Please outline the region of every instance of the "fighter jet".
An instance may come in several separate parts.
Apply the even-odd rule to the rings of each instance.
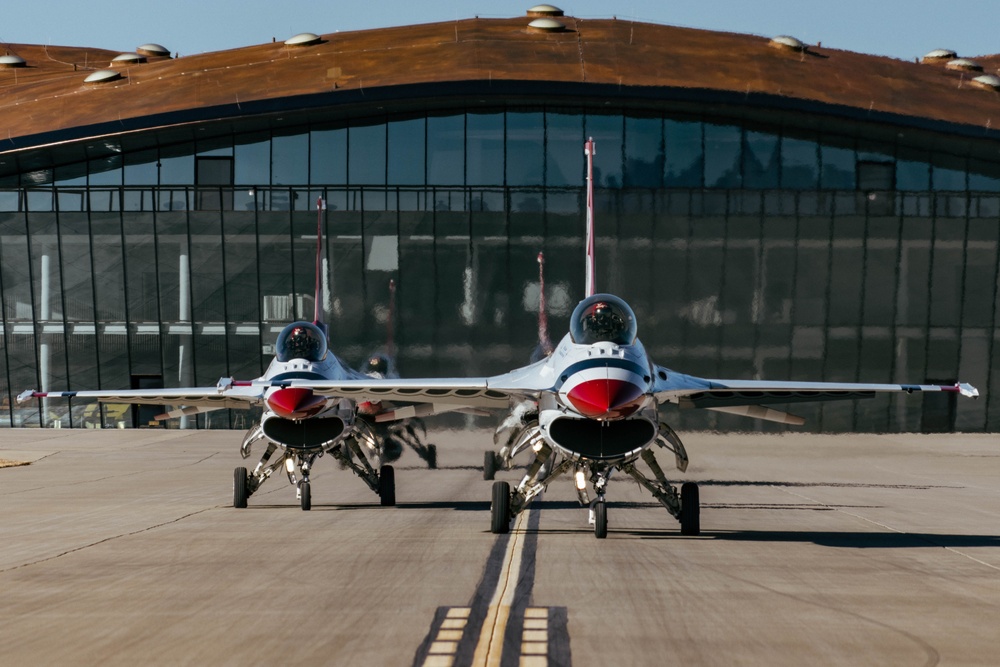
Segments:
[[[968,397],[978,397],[978,390],[965,382],[951,385],[884,384],[707,379],[681,373],[654,363],[638,338],[638,324],[632,309],[620,297],[597,292],[594,244],[593,169],[594,143],[589,139],[583,148],[587,157],[587,202],[585,296],[572,313],[569,330],[551,354],[526,366],[501,375],[475,378],[353,380],[349,379],[266,378],[250,383],[259,390],[296,389],[320,400],[351,399],[356,401],[403,400],[411,405],[378,413],[376,422],[465,408],[506,410],[494,438],[500,446],[496,458],[488,456],[485,464],[510,469],[514,457],[524,453],[532,458],[521,481],[513,489],[508,481],[493,481],[490,530],[494,533],[508,533],[515,517],[554,480],[565,474],[573,474],[581,504],[587,508],[596,538],[605,538],[608,530],[606,495],[612,472],[622,471],[651,493],[679,523],[682,535],[697,535],[700,531],[699,486],[693,481],[678,486],[668,480],[654,453],[661,448],[673,454],[677,469],[685,472],[689,458],[680,438],[659,415],[660,405],[713,410],[800,426],[805,420],[771,406],[789,403],[870,398],[882,393],[949,392]],[[591,501],[588,484],[596,497]]]
[[[291,385],[297,383],[371,380],[370,376],[352,369],[329,350],[327,325],[321,321],[322,212],[326,207],[320,198],[317,202],[316,292],[314,321],[297,321],[287,325],[277,337],[274,357],[264,374],[255,380],[244,381],[222,378],[215,387],[167,389],[42,392],[28,390],[18,396],[18,402],[39,398],[65,397],[103,402],[176,406],[156,419],[176,418],[226,408],[263,407],[263,416],[246,432],[240,454],[247,459],[256,441],[265,440],[266,447],[257,465],[250,472],[243,466],[234,469],[234,508],[247,508],[248,500],[272,474],[284,467],[303,510],[311,510],[310,474],[315,460],[328,453],[357,475],[379,496],[382,506],[395,506],[394,468],[385,463],[384,438],[378,436],[371,421],[360,417],[357,403],[349,398],[317,395],[307,387]]]

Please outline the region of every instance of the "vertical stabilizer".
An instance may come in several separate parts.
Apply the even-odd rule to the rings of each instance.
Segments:
[[[539,315],[538,326],[539,346],[543,354],[547,356],[553,352],[553,346],[549,337],[545,296],[544,271],[544,256],[542,252],[539,252],[537,259],[539,266]]]
[[[593,139],[589,138],[585,143],[585,154],[587,158],[587,210],[586,253],[585,297],[591,297],[596,291],[596,269],[594,227],[593,167],[593,157],[596,151]]]
[[[326,201],[321,197],[317,199],[317,237],[315,269],[314,316],[313,323],[320,327],[326,332],[326,325],[322,322],[321,315],[321,304],[323,303],[322,284],[321,276],[322,272],[322,221],[323,213],[326,209]]]

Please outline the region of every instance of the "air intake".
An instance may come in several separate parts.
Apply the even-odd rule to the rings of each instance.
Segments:
[[[566,27],[563,23],[551,18],[546,17],[544,18],[538,18],[530,22],[527,28],[529,32],[539,32],[548,33],[565,31]]]
[[[153,43],[149,43],[138,47],[136,50],[138,54],[146,56],[159,57],[169,57],[170,51],[161,45]]]
[[[10,68],[25,67],[27,63],[23,58],[15,55],[5,55],[0,57],[0,67],[5,68]]]
[[[527,10],[527,16],[532,17],[544,17],[563,16],[564,12],[559,8],[552,5],[545,4],[541,4],[532,7]]]
[[[780,35],[770,39],[768,45],[776,48],[800,52],[804,52],[807,48],[806,45],[796,38],[791,36],[784,35]]]
[[[978,62],[963,58],[957,58],[946,63],[946,68],[948,69],[964,71],[975,71],[979,72],[983,71],[983,67]]]
[[[283,42],[287,46],[294,46],[298,47],[315,45],[322,41],[318,35],[312,33],[306,32],[296,35]]]
[[[114,81],[122,78],[121,73],[117,71],[105,69],[103,70],[99,70],[94,72],[85,78],[84,83],[104,83]]]

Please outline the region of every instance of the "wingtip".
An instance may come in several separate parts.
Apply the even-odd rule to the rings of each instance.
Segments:
[[[979,398],[979,393],[978,389],[970,384],[966,383],[959,383],[957,386],[960,394],[967,397],[974,398]]]
[[[36,390],[27,390],[20,393],[16,398],[17,403],[22,403],[33,398],[37,397],[38,393]]]

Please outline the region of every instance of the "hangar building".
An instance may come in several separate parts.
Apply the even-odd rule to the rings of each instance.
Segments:
[[[575,19],[548,5],[509,19],[471,19],[355,32],[306,33],[256,46],[179,57],[151,42],[128,54],[98,49],[8,44],[0,61],[0,289],[3,294],[0,425],[11,426],[144,425],[149,414],[68,404],[17,407],[13,399],[21,390],[213,385],[222,375],[248,379],[261,374],[282,324],[313,312],[316,200],[324,198],[326,312],[334,351],[356,365],[392,338],[403,376],[494,375],[526,362],[537,337],[538,253],[544,251],[550,329],[561,333],[584,287],[584,139],[595,139],[598,287],[626,298],[639,316],[639,336],[659,364],[705,377],[885,382],[970,381],[984,397],[958,404],[939,395],[795,407],[819,431],[990,431],[1000,429],[995,356],[1000,208],[1000,55],[969,59],[940,48],[913,62],[855,53],[785,37],[732,34],[618,20]],[[683,428],[766,428],[730,415],[681,413],[672,423]],[[245,415],[222,411],[191,420],[190,427],[227,428],[245,425]]]

